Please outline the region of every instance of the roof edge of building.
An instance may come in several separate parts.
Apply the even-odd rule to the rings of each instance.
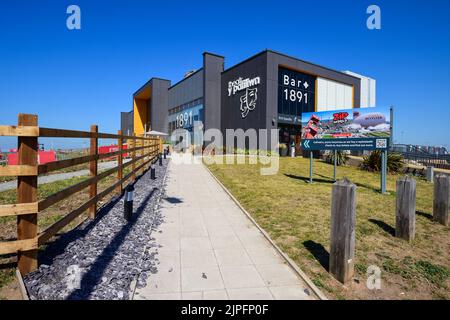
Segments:
[[[279,52],[274,50],[268,49],[266,49],[266,51],[272,53],[287,57],[288,58],[296,60],[315,66],[331,71],[339,73],[359,80],[360,78],[357,77],[350,74],[347,74],[342,71],[341,71],[334,69],[308,61],[297,58],[290,55]]]
[[[169,87],[168,90],[169,90],[181,83],[185,80],[186,80],[193,76],[199,72],[203,70],[203,67],[198,69],[197,70],[186,77],[185,77]]]
[[[133,93],[133,97],[140,93],[140,91],[141,91],[150,85],[150,83],[154,80],[159,80],[171,82],[170,80],[162,78],[156,77],[152,77],[146,82],[137,90]]]
[[[225,59],[225,57],[221,55],[210,52],[205,51],[204,53],[203,51],[203,56],[208,54],[209,55],[215,56],[221,58]]]
[[[241,61],[234,65],[226,69],[221,72],[222,74],[227,72],[249,61],[263,54],[268,52],[270,50],[266,49],[253,55],[246,59]]]

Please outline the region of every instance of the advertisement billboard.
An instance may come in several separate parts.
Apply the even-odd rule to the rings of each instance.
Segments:
[[[378,107],[374,108],[361,108],[315,112],[302,113],[302,146],[304,150],[386,150],[389,145],[391,121],[389,107]]]

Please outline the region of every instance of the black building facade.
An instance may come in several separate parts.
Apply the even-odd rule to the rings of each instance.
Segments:
[[[300,151],[301,113],[307,112],[360,107],[361,96],[361,78],[301,60],[270,50],[265,50],[227,69],[224,68],[224,57],[209,53],[203,53],[203,65],[199,70],[187,74],[184,79],[171,86],[169,80],[159,79],[152,79],[133,95],[133,110],[127,118],[122,114],[122,130],[126,128],[138,134],[152,130],[161,131],[171,134],[175,129],[183,128],[192,133],[197,122],[203,131],[211,128],[220,129],[225,137],[225,129],[280,129],[278,141],[287,144],[295,143],[297,150]]]

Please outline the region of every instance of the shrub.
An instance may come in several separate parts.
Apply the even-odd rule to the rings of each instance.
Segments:
[[[345,165],[349,158],[347,153],[345,151],[339,150],[337,151],[336,152],[336,160],[337,166]],[[333,151],[329,151],[331,152],[326,153],[324,158],[325,162],[330,164],[334,164],[334,160],[335,152]]]
[[[361,165],[361,168],[368,171],[377,172],[381,171],[381,151],[377,150],[372,152],[367,156],[365,156]],[[388,153],[387,166],[387,171],[393,173],[397,173],[401,171],[404,165],[403,158],[402,154],[394,153]]]

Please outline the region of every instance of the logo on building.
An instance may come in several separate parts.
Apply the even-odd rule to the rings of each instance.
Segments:
[[[256,106],[257,96],[257,88],[249,89],[251,88],[246,88],[245,94],[240,97],[240,106],[241,114],[242,118],[246,118],[246,117],[250,111],[254,110]]]
[[[251,79],[249,78],[244,79],[241,77],[237,78],[239,79],[233,81],[229,81],[228,86],[228,96],[234,95],[238,92],[246,89],[260,84],[260,77],[255,77]]]

